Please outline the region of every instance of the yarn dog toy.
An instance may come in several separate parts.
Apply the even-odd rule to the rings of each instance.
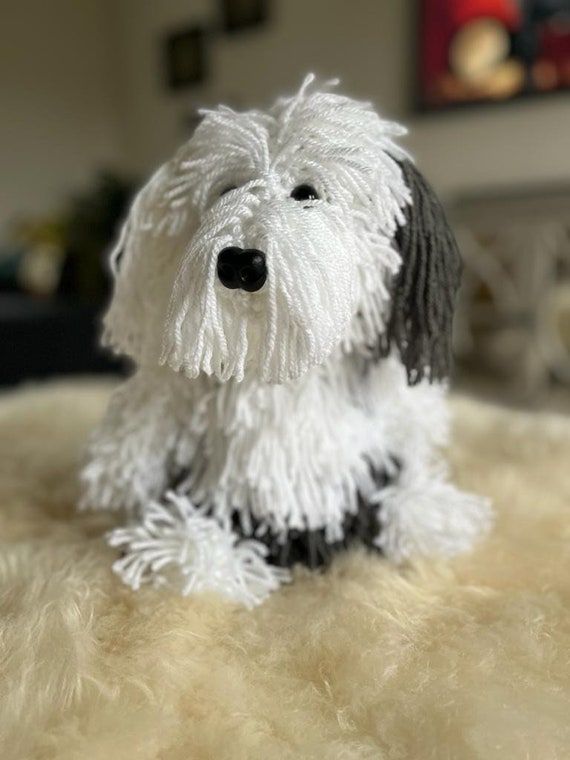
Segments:
[[[113,568],[135,589],[145,582],[170,585],[185,593],[209,589],[252,606],[289,577],[288,568],[298,562],[314,567],[330,562],[334,554],[357,539],[397,563],[416,555],[451,555],[468,549],[491,524],[488,502],[450,484],[438,450],[447,441],[446,378],[449,370],[453,305],[461,271],[458,250],[439,203],[408,154],[393,141],[406,130],[379,117],[370,105],[331,92],[331,83],[318,92],[310,75],[294,97],[278,100],[270,110],[239,113],[225,106],[205,113],[193,136],[150,180],[135,199],[110,260],[116,286],[104,324],[104,343],[136,361],[137,372],[115,392],[104,420],[92,436],[82,474],[81,508],[126,510],[126,524],[110,533],[110,543],[123,551]]]

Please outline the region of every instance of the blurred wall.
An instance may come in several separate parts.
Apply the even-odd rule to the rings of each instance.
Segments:
[[[407,143],[438,189],[446,195],[489,186],[570,180],[570,95],[422,116],[410,112],[415,35],[411,0],[270,0],[271,18],[268,25],[232,36],[216,35],[208,47],[210,77],[205,84],[177,95],[163,87],[161,43],[166,33],[191,23],[215,23],[218,0],[19,0],[3,11],[0,39],[0,224],[18,210],[39,211],[54,205],[62,195],[83,182],[94,167],[109,163],[145,173],[166,157],[187,134],[189,117],[197,106],[227,101],[239,107],[269,102],[276,92],[293,92],[310,69],[325,77],[340,76],[346,91],[376,101],[384,114],[404,119],[413,129]]]
[[[189,23],[216,23],[216,0],[118,0],[118,23],[121,28],[123,68],[127,78],[124,84],[124,112],[129,125],[129,159],[133,165],[149,169],[172,151],[184,136],[184,114],[190,114],[194,107],[228,101],[237,107],[268,104],[275,95],[296,90],[307,72],[313,71],[325,77],[341,77],[345,88],[358,95],[381,101],[385,112],[398,113],[403,110],[407,95],[401,83],[406,80],[407,56],[402,54],[401,40],[405,34],[406,4],[397,0],[309,0],[269,0],[271,18],[267,25],[233,35],[215,35],[208,46],[210,78],[206,84],[179,95],[168,92],[162,86],[160,44],[166,33]]]
[[[278,92],[293,92],[307,71],[314,71],[324,76],[340,76],[346,91],[374,100],[385,114],[404,119],[412,129],[408,144],[440,192],[446,195],[500,185],[570,181],[570,94],[440,114],[416,116],[411,111],[415,35],[412,0],[270,0],[273,17],[267,26],[232,36],[216,37],[209,46],[211,78],[206,85],[178,97],[161,88],[159,43],[164,33],[180,24],[211,20],[217,2],[205,0],[118,0],[118,12],[124,56],[126,117],[129,123],[129,163],[146,171],[167,155],[184,136],[183,113],[190,113],[192,105],[228,100],[244,106],[267,102]]]
[[[435,116],[431,115],[407,120],[411,130],[409,144],[425,172],[442,196],[449,197],[459,194],[477,192],[491,187],[522,188],[532,185],[570,184],[570,93],[566,93],[491,106],[468,108]]]
[[[22,212],[44,213],[57,206],[67,193],[88,179],[94,167],[117,162],[121,156],[118,139],[108,28],[106,0],[18,0],[3,3],[0,28],[0,225]]]

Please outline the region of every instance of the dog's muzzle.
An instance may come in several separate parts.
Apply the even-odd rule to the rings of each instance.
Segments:
[[[222,250],[218,256],[217,265],[217,274],[220,281],[226,288],[233,289],[239,288],[249,292],[258,291],[264,284],[267,278],[266,258],[264,253],[255,249],[248,249],[244,250],[238,247],[230,247]]]

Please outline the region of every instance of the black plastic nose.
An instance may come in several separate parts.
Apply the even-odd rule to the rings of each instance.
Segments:
[[[232,289],[239,288],[249,292],[254,292],[260,289],[267,279],[267,271],[265,253],[255,249],[248,249],[244,250],[238,247],[230,247],[222,250],[218,256],[217,265],[217,272],[220,282],[226,287]]]

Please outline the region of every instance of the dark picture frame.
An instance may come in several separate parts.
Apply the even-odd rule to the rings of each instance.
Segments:
[[[178,30],[167,35],[164,41],[164,59],[165,77],[167,85],[171,90],[179,90],[195,86],[204,82],[206,77],[206,32],[204,28],[198,26],[194,26],[182,30]]]
[[[529,97],[562,96],[570,94],[570,0],[415,0],[415,23],[416,35],[414,77],[414,110],[422,112],[434,112],[517,101]]]
[[[268,20],[269,14],[269,4],[268,0],[219,0],[221,9],[222,27],[225,32],[230,33],[235,33],[262,25]]]

